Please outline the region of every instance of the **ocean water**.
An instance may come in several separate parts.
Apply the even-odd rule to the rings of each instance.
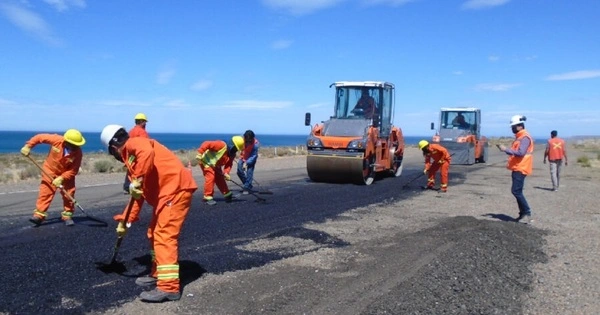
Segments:
[[[214,134],[204,133],[200,134],[178,133],[150,133],[151,137],[157,140],[167,147],[172,150],[188,150],[197,149],[203,141],[210,140],[229,140],[234,134]],[[41,132],[35,131],[0,131],[0,153],[18,153],[27,140],[36,134]],[[257,134],[256,136],[262,146],[267,147],[283,147],[304,146],[308,135],[277,135]],[[83,147],[83,153],[106,152],[106,149],[102,145],[99,132],[82,132],[87,142]],[[430,140],[432,136],[405,136],[405,143],[408,145],[415,145],[422,139]],[[46,153],[49,147],[45,145],[37,145],[32,152],[41,153]],[[55,133],[62,134],[62,132],[44,132],[47,133]],[[540,143],[536,138],[535,142]]]

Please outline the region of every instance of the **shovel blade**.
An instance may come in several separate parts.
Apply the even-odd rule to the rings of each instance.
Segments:
[[[109,263],[108,264],[100,262],[96,262],[96,268],[103,272],[104,273],[108,274],[109,273],[114,273],[121,274],[125,272],[127,270],[124,264],[119,262],[113,261]]]

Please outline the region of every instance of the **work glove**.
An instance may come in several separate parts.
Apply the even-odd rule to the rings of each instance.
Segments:
[[[127,231],[127,228],[124,222],[123,223],[122,221],[118,223],[116,230],[116,232],[119,238],[124,237]]]
[[[244,162],[243,165],[243,170],[246,171],[247,171],[248,166],[246,162]]]
[[[428,170],[426,167],[423,172],[425,174],[427,174]]]
[[[21,151],[20,151],[23,156],[29,156],[31,149],[29,146],[26,145],[22,147]]]
[[[226,181],[231,181],[231,176],[228,174],[224,174],[224,177]]]
[[[130,194],[133,198],[137,200],[141,198],[143,193],[143,191],[141,188],[141,182],[135,179],[130,183],[129,190]]]
[[[116,221],[121,222],[125,220],[125,215],[123,214],[116,214],[118,215],[114,215],[113,218]],[[134,218],[131,216],[130,216],[127,221],[128,225],[126,226],[128,226],[132,223],[137,222],[139,219],[139,217]]]
[[[63,185],[62,184],[64,180],[62,176],[59,176],[55,178],[52,182],[52,183],[55,187],[59,187]]]
[[[445,160],[439,160],[438,163],[440,164],[444,164],[445,162]]]

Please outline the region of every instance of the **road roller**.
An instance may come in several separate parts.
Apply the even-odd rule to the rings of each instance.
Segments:
[[[394,126],[393,122],[395,95],[395,87],[392,83],[380,81],[342,81],[331,84],[330,88],[335,87],[335,102],[333,115],[326,121],[311,126],[311,113],[305,113],[305,125],[312,127],[307,140],[307,172],[310,179],[315,182],[351,182],[363,185],[369,185],[373,183],[377,175],[386,175],[397,177],[401,175],[403,166],[403,157],[405,145],[401,128]]]

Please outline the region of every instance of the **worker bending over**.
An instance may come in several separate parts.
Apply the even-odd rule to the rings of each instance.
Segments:
[[[75,177],[78,173],[81,165],[82,157],[82,152],[80,147],[86,143],[85,139],[79,131],[75,129],[70,129],[65,132],[63,136],[56,134],[37,134],[27,141],[21,150],[21,154],[25,156],[29,156],[31,149],[40,143],[49,144],[51,147],[44,162],[41,182],[39,188],[39,192],[34,212],[32,217],[29,221],[39,226],[47,217],[46,213],[53,199],[57,189],[61,188],[74,199],[76,189],[75,184]],[[63,211],[61,214],[61,218],[67,226],[72,226],[74,223],[72,219],[75,205],[71,199],[63,193]],[[48,175],[52,177],[48,179]]]
[[[244,145],[244,139],[240,136],[233,136],[230,145],[221,140],[207,141],[203,142],[199,148],[196,158],[205,178],[203,201],[209,205],[215,205],[214,194],[214,185],[216,185],[227,201],[231,201],[233,196],[227,185],[226,181],[231,180],[230,174],[231,168],[237,152],[242,150]]]
[[[111,154],[119,161],[124,162],[131,177],[131,183],[129,187],[131,198],[138,199],[142,202],[133,204],[131,208],[126,208],[123,213],[114,217],[119,223],[117,227],[117,233],[119,237],[124,236],[127,230],[127,223],[132,223],[138,220],[141,206],[144,200],[153,207],[153,211],[151,221],[147,231],[147,236],[150,242],[152,263],[150,276],[136,278],[136,284],[143,286],[157,285],[154,290],[142,292],[140,296],[141,300],[147,302],[159,302],[179,300],[181,296],[180,287],[178,256],[178,239],[183,224],[192,202],[192,195],[198,187],[191,174],[174,153],[156,140],[140,137],[130,138],[127,132],[121,125],[107,125],[101,133],[101,141]]]
[[[252,191],[253,187],[253,175],[258,156],[259,143],[255,136],[254,132],[252,130],[248,130],[243,134],[244,140],[244,147],[240,154],[240,161],[237,165],[237,174],[240,179],[242,183],[243,189],[243,194],[247,194]]]
[[[438,144],[431,144],[425,140],[421,140],[418,144],[419,149],[422,150],[425,158],[425,165],[424,174],[428,175],[428,182],[426,188],[429,189],[434,189],[435,185],[435,175],[439,168],[440,169],[441,181],[440,190],[443,192],[447,192],[449,167],[451,160],[451,156],[445,148]]]

